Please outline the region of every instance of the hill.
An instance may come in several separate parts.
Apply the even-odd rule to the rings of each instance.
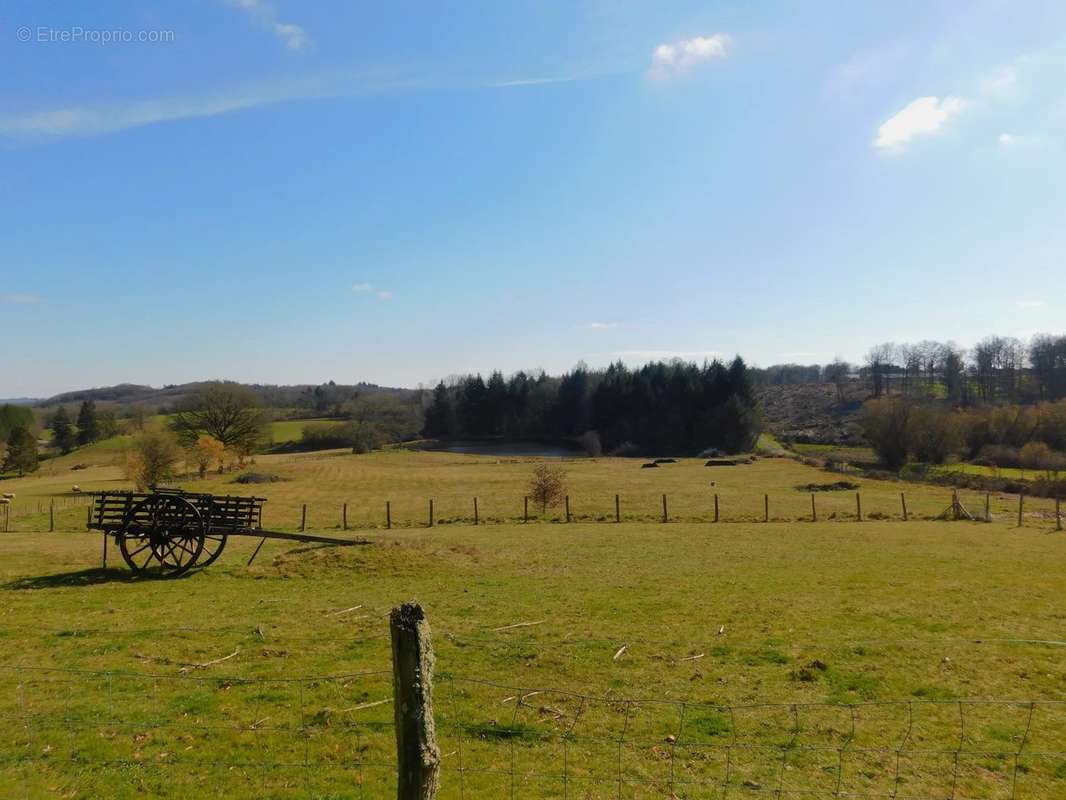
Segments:
[[[43,408],[80,403],[89,399],[100,405],[130,406],[137,405],[160,411],[169,410],[179,405],[191,394],[206,385],[209,381],[197,381],[180,384],[170,384],[159,388],[146,385],[127,383],[110,386],[89,388],[62,393],[49,398],[29,401],[34,407]],[[331,382],[317,385],[307,384],[285,385],[259,384],[241,384],[251,389],[265,406],[276,408],[299,407],[310,403],[329,404],[350,399],[357,394],[363,395],[384,393],[405,396],[416,390],[380,386],[372,383],[338,384]]]
[[[867,388],[861,381],[851,380],[844,383],[842,399],[834,384],[825,382],[762,386],[759,390],[759,398],[769,431],[779,438],[796,442],[841,445],[858,445],[865,442],[857,420],[863,402],[868,396]]]

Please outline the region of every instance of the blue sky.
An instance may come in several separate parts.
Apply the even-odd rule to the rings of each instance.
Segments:
[[[740,353],[754,363],[859,359],[870,345],[884,340],[953,339],[965,346],[990,333],[1062,332],[1066,277],[1066,4],[1060,2],[675,2],[630,0],[445,3],[191,0],[185,3],[6,2],[0,11],[0,301],[0,396],[38,395],[123,381],[158,384],[216,377],[277,383],[364,380],[408,386],[471,370],[565,369],[576,363]]]

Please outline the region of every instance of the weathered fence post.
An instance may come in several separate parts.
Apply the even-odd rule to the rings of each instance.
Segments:
[[[764,494],[764,522],[769,523],[769,498],[768,494]]]
[[[429,517],[428,526],[433,528],[434,524],[434,503],[433,499],[429,499]]]
[[[1059,496],[1056,496],[1055,501],[1056,527],[1056,531],[1062,531],[1063,529],[1061,511],[1061,501]]]
[[[477,497],[473,497],[474,521],[475,526],[479,525],[479,521],[478,502]]]
[[[1023,526],[1023,512],[1024,494],[1020,492],[1019,494],[1018,515],[1018,526],[1019,528]]]
[[[616,523],[620,523],[620,498],[619,494],[615,494],[615,509]]]
[[[986,493],[985,504],[985,522],[991,522],[990,507],[990,493]]]
[[[386,500],[386,523],[387,529],[391,529],[391,501]]]
[[[713,522],[718,523],[719,521],[719,497],[718,493],[714,493],[714,517]]]
[[[523,522],[526,523],[528,522],[528,510],[529,498],[528,496],[524,496]]]
[[[816,506],[815,495],[812,491],[810,496],[811,502],[812,522],[817,522],[817,517]]]
[[[906,522],[908,519],[908,512],[906,503],[905,492],[900,493],[901,500],[903,519]]]
[[[440,752],[436,739],[432,695],[434,659],[429,626],[422,607],[411,602],[393,609],[390,616],[394,685],[394,710],[397,751],[397,800],[435,800],[439,787]]]
[[[568,524],[571,520],[570,499],[568,494],[565,497],[565,513],[566,521]]]
[[[300,528],[300,532],[304,532],[306,527],[307,505],[303,503],[302,510]]]
[[[348,530],[347,517],[348,504],[344,503],[342,507],[342,530]]]
[[[668,522],[668,516],[667,495],[664,493],[662,497],[663,518],[662,519],[663,523]]]
[[[55,532],[55,503],[53,498],[50,502],[49,508],[50,522],[49,532]]]
[[[858,492],[856,492],[856,507],[857,521],[862,521],[863,519],[862,515],[861,498],[861,494]]]

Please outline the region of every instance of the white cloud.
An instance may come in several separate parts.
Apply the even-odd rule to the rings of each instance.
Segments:
[[[963,110],[967,105],[961,98],[948,96],[942,99],[935,96],[917,98],[882,124],[873,145],[884,151],[899,151],[915,137],[936,134],[949,119]]]
[[[1034,309],[1043,307],[1047,304],[1044,300],[1032,299],[1030,300],[1020,300],[1015,303],[1018,309]]]
[[[62,108],[0,112],[0,137],[12,139],[54,139],[100,135],[163,122],[212,117],[245,110],[288,102],[416,90],[429,91],[454,88],[454,84],[446,84],[430,79],[383,70],[365,69],[306,75],[297,79],[268,84],[226,88],[198,97],[165,97],[113,105],[78,104]],[[536,81],[516,81],[503,82],[476,82],[464,85],[471,89],[498,89],[523,86]],[[595,74],[564,79],[577,81],[595,79]]]
[[[1015,96],[1019,90],[1019,69],[1017,65],[1013,64],[998,69],[986,76],[980,81],[980,90],[982,94],[997,98],[1005,98]]]
[[[732,44],[732,38],[726,33],[716,33],[706,37],[700,36],[671,43],[659,44],[653,51],[650,72],[651,76],[660,78],[683,73],[695,66],[713,59],[725,59]]]
[[[591,330],[604,330],[613,329],[619,327],[619,323],[609,322],[589,322],[586,327]]]
[[[273,23],[273,29],[275,33],[285,44],[288,49],[298,51],[305,49],[309,45],[310,40],[303,28],[298,25],[290,23]]]
[[[370,91],[377,88],[373,81],[351,78],[346,81],[319,76],[278,84],[232,89],[197,98],[164,98],[132,102],[125,105],[109,106],[77,106],[39,111],[28,111],[0,114],[0,136],[25,139],[40,138],[58,138],[98,135],[168,121],[209,117],[293,100],[329,97],[348,92]]]
[[[301,26],[293,23],[283,22],[278,19],[276,10],[273,5],[262,0],[231,0],[232,4],[248,13],[256,22],[273,33],[289,50],[298,51],[306,49],[311,43],[310,38]]]
[[[1001,150],[1010,151],[1014,151],[1027,150],[1040,147],[1043,142],[1042,138],[1038,136],[1013,134],[1005,132],[997,136],[997,142]]]
[[[40,298],[36,295],[24,293],[5,293],[0,295],[0,303],[24,305],[36,304],[40,302]]]
[[[392,299],[393,293],[387,290],[377,289],[370,283],[365,282],[353,284],[351,288],[354,293],[361,294],[373,294],[380,299],[385,300]]]

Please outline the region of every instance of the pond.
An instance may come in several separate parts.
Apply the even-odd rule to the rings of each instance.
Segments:
[[[569,447],[564,444],[554,444],[531,441],[473,441],[454,440],[440,443],[434,450],[454,453],[510,457],[518,456],[529,457],[585,457],[585,452],[577,447]]]

